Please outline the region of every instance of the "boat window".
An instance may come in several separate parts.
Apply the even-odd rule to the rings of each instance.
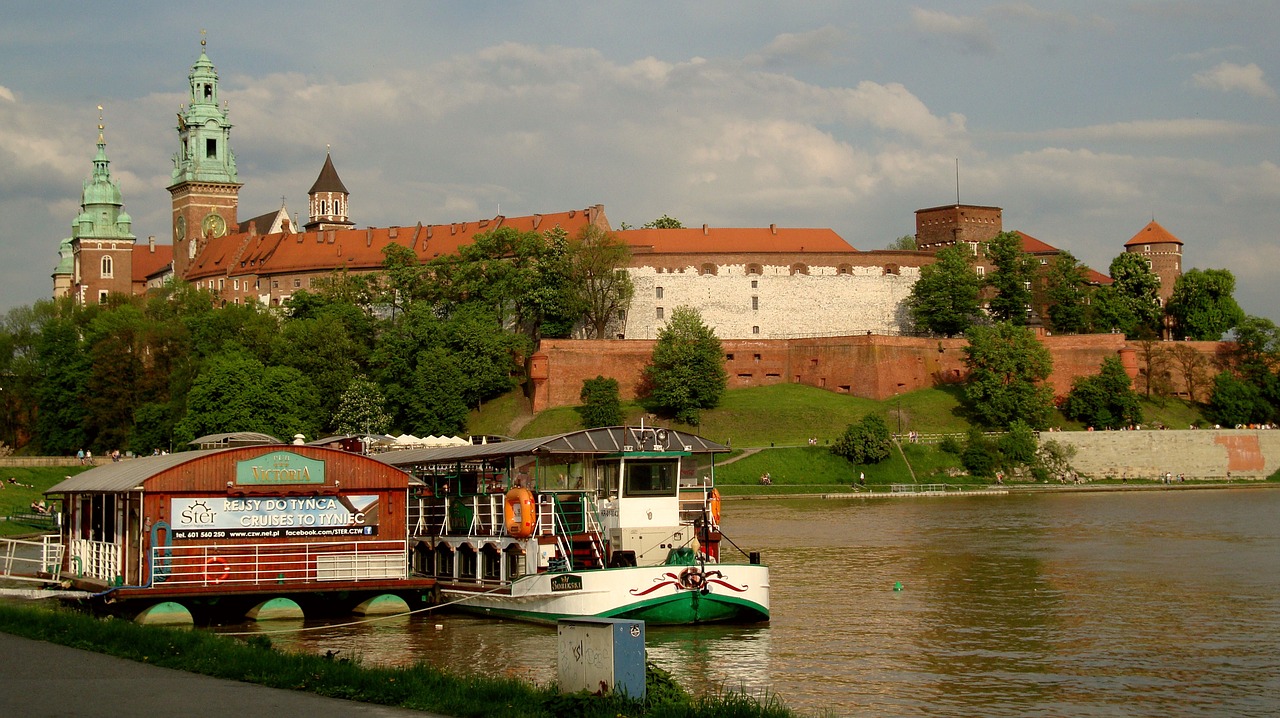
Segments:
[[[629,463],[626,467],[625,497],[647,496],[675,496],[677,487],[677,470],[678,462],[673,461],[653,462]]]

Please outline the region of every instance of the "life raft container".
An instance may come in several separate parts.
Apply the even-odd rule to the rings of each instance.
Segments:
[[[211,584],[218,584],[227,579],[230,574],[228,563],[223,557],[215,556],[208,559],[205,569],[205,581]]]
[[[713,525],[719,525],[721,516],[721,496],[718,489],[713,488],[710,493],[708,501],[708,508]]]
[[[536,504],[532,492],[525,488],[515,487],[506,493],[504,503],[504,515],[506,532],[512,537],[525,538],[532,536],[536,526]]]

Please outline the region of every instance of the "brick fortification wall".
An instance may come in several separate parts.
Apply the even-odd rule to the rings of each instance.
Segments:
[[[934,339],[872,335],[766,340],[721,340],[731,389],[786,383],[797,383],[882,401],[897,394],[945,383],[961,382],[965,376],[963,339]],[[533,411],[578,404],[583,380],[601,375],[617,379],[623,400],[637,397],[643,369],[652,354],[653,340],[561,340],[544,340],[532,359]],[[1119,356],[1133,378],[1138,372],[1135,349],[1119,334],[1041,337],[1053,357],[1054,369],[1049,381],[1056,395],[1067,394],[1075,377],[1096,373],[1104,357]],[[1217,343],[1195,343],[1202,352],[1213,353]]]
[[[1139,431],[1085,431],[1041,433],[1041,441],[1054,441],[1077,448],[1071,463],[1080,472],[1094,478],[1157,478],[1167,473],[1177,477],[1180,473],[1188,478],[1234,478],[1261,479],[1280,469],[1280,430],[1143,430]]]

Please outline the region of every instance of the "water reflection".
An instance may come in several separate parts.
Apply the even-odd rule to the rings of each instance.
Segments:
[[[647,633],[649,655],[695,693],[725,688],[778,693],[793,708],[839,715],[961,716],[1209,714],[1269,717],[1280,713],[1280,490],[882,500],[734,502],[726,510],[725,532],[740,546],[761,549],[772,570],[773,621],[756,627],[650,627]],[[279,646],[405,666],[422,661],[448,668],[548,682],[555,680],[555,628],[448,615],[419,616],[271,636]],[[273,622],[241,629],[273,631],[289,625]]]

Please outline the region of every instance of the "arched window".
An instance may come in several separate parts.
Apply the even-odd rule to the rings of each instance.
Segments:
[[[884,266],[883,271],[884,275],[900,275],[900,269],[899,265],[890,263]]]
[[[709,263],[703,263],[700,268],[700,275],[717,275],[717,265]]]
[[[762,266],[758,264],[748,264],[746,268],[746,275],[762,275]]]
[[[807,265],[801,264],[795,264],[791,266],[790,271],[791,275],[809,275],[809,269]]]
[[[101,260],[101,277],[106,278],[113,278],[113,262],[110,255],[104,255]]]

